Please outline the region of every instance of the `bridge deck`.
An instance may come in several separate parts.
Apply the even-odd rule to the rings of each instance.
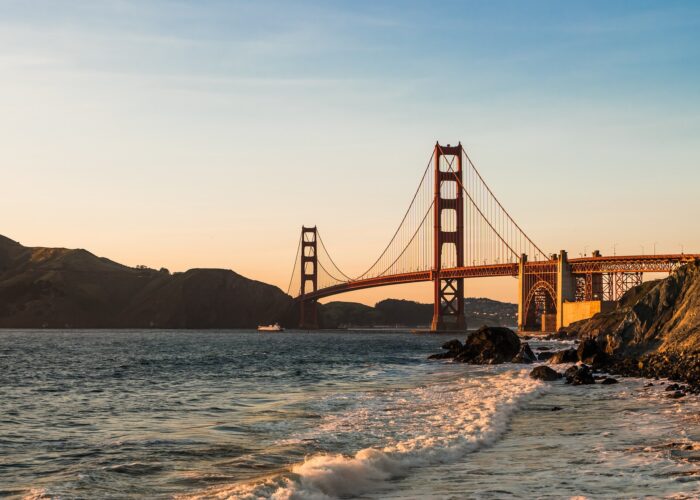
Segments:
[[[569,259],[573,274],[599,273],[624,272],[670,272],[680,265],[700,258],[700,254],[666,254],[664,255],[646,255],[624,256],[589,257]]]
[[[661,255],[615,256],[573,258],[568,261],[574,274],[629,272],[670,272],[680,265],[700,258],[700,254],[669,254]],[[305,300],[318,299],[351,291],[390,285],[432,281],[435,277],[435,272],[431,270],[419,271],[350,281],[311,292],[296,298]],[[468,266],[443,269],[439,272],[440,278],[464,278],[501,277],[505,276],[518,277],[519,263],[505,263],[499,264]],[[533,261],[526,263],[526,267],[534,268],[550,266],[557,261]]]

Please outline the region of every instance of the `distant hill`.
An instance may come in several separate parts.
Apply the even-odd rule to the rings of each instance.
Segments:
[[[326,328],[352,327],[389,326],[428,326],[431,322],[433,311],[433,305],[406,300],[387,299],[377,303],[374,307],[352,302],[331,302],[322,306],[319,313],[322,326]],[[479,327],[484,325],[495,326],[515,326],[517,322],[517,304],[500,302],[485,298],[465,298],[465,317],[469,327]]]
[[[298,308],[292,298],[274,286],[246,278],[230,270],[218,269],[193,269],[180,273],[171,273],[165,269],[158,270],[142,267],[129,267],[95,255],[83,249],[27,247],[0,235],[0,328],[252,328],[277,321],[290,328],[298,325]],[[427,326],[432,319],[432,305],[403,300],[388,299],[377,303],[374,307],[352,302],[332,302],[319,307],[320,324],[323,328],[383,326]],[[464,299],[468,326],[495,325],[514,325],[517,309],[515,305],[479,298]]]
[[[293,325],[297,320],[293,299],[276,287],[243,277],[230,270],[218,269],[194,269],[173,275],[164,269],[132,268],[95,255],[83,249],[25,247],[8,238],[0,236],[0,327],[30,328],[243,328],[280,321]]]

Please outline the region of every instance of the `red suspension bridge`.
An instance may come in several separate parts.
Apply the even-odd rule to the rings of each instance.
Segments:
[[[511,276],[518,279],[518,327],[522,330],[555,330],[574,320],[586,318],[603,309],[632,287],[641,283],[644,272],[670,272],[683,263],[700,258],[700,254],[647,255],[606,257],[595,251],[591,257],[569,259],[565,250],[555,254],[547,254],[527,235],[509,214],[488,186],[460,143],[456,146],[436,144],[413,197],[400,223],[378,258],[362,274],[350,276],[342,271],[330,255],[317,227],[302,227],[295,263],[287,292],[296,297],[301,307],[300,328],[318,328],[317,299],[355,290],[396,284],[431,281],[434,289],[434,308],[431,330],[464,330],[464,280],[470,278]]]

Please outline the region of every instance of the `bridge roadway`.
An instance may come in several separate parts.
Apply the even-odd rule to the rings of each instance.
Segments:
[[[700,258],[700,254],[667,254],[662,255],[610,256],[576,258],[568,259],[572,274],[642,273],[647,272],[670,272],[680,265]],[[352,291],[389,285],[431,281],[435,279],[434,271],[430,270],[419,271],[350,281],[307,293],[296,298],[306,300],[313,300]],[[468,266],[443,269],[439,272],[441,278],[466,278],[501,277],[508,276],[519,277],[519,263],[514,263]],[[542,268],[544,272],[557,263],[557,259],[546,261],[525,262],[526,272],[537,273],[537,268]]]

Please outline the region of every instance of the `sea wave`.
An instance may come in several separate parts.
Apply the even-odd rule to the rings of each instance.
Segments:
[[[510,417],[525,402],[545,390],[545,385],[528,377],[527,370],[509,370],[504,372],[411,389],[362,394],[349,411],[328,416],[309,434],[319,440],[340,435],[373,435],[381,445],[363,448],[352,454],[328,453],[315,454],[292,466],[284,473],[254,481],[215,487],[182,498],[255,499],[293,500],[298,499],[332,499],[380,492],[389,486],[389,481],[405,477],[415,468],[453,462],[497,440],[506,430]]]

